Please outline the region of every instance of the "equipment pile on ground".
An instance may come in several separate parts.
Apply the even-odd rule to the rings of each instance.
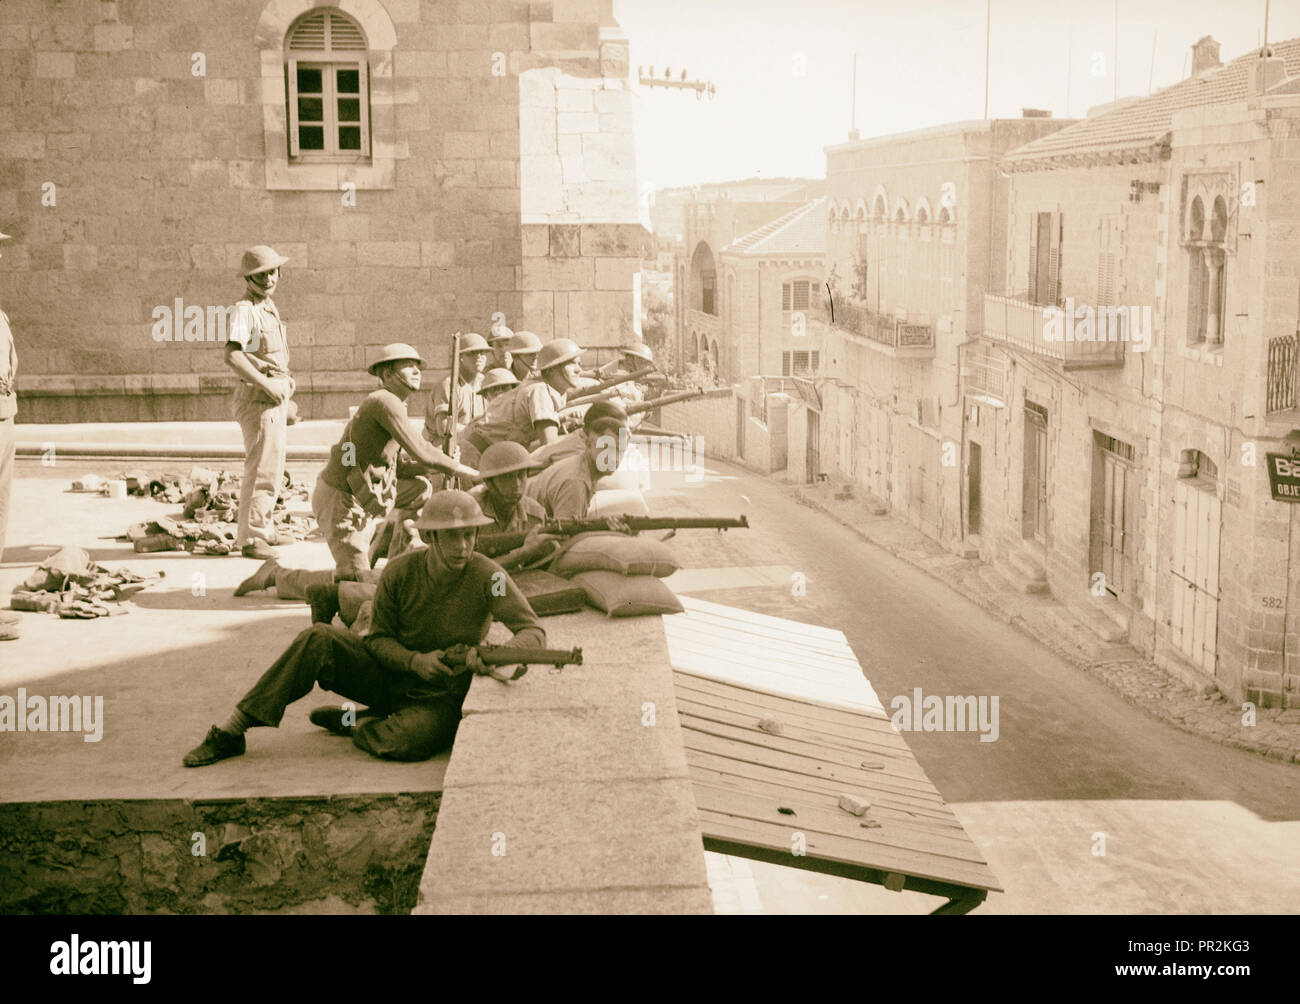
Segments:
[[[129,611],[120,607],[108,607],[108,602],[119,603],[164,577],[164,571],[152,576],[142,576],[125,569],[110,570],[92,561],[82,548],[65,545],[40,566],[11,595],[10,605],[13,610],[53,612],[64,618],[92,619],[97,617],[124,614]]]

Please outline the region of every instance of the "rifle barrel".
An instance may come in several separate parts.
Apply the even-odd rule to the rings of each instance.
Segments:
[[[493,666],[546,664],[555,666],[582,665],[582,648],[576,647],[569,650],[544,648],[516,647],[501,645],[483,645],[477,647],[480,658],[486,665]]]

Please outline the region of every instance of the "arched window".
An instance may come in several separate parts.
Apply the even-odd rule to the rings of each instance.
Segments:
[[[397,151],[393,78],[393,52],[397,39],[391,18],[381,0],[340,0],[340,6],[324,6],[317,0],[264,0],[254,36],[260,52],[262,90],[261,103],[265,141],[266,187],[273,190],[338,190],[344,180],[363,190],[395,188]]]
[[[1193,200],[1189,212],[1186,238],[1188,254],[1188,310],[1187,327],[1189,344],[1221,345],[1223,341],[1226,260],[1225,241],[1228,224],[1226,204],[1222,196],[1216,197],[1212,206],[1208,236],[1206,232],[1206,218],[1203,200],[1198,194]]]
[[[335,160],[369,156],[370,146],[368,61],[365,35],[355,20],[335,8],[320,8],[300,17],[289,31],[286,46],[290,157]]]
[[[719,351],[718,342],[715,338],[711,347],[712,369],[715,374],[720,371],[720,356]]]
[[[1185,449],[1180,452],[1179,458],[1180,462],[1177,475],[1178,479],[1193,479],[1201,483],[1201,486],[1213,489],[1218,476],[1217,465],[1202,451],[1195,449]]]

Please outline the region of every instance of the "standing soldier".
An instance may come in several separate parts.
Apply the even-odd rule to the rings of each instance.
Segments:
[[[278,285],[281,266],[289,261],[269,247],[258,245],[244,252],[241,271],[246,283],[246,295],[235,304],[236,314],[225,350],[225,362],[241,377],[234,394],[234,416],[240,424],[246,456],[245,469],[240,488],[236,543],[245,557],[264,560],[272,556],[271,545],[278,544],[274,529],[272,511],[283,479],[286,455],[286,411],[295,386],[289,372],[288,348],[285,329],[272,297]]]
[[[464,427],[483,414],[484,404],[479,392],[483,374],[491,351],[487,342],[478,333],[468,333],[461,336],[459,362],[459,383],[457,389],[459,412],[454,418],[454,433],[457,437]],[[442,442],[433,438],[435,431],[431,420],[439,405],[447,403],[450,411],[451,379],[450,373],[434,390],[425,424],[425,438],[433,442]]]
[[[509,367],[519,381],[523,381],[534,375],[537,356],[543,347],[540,339],[530,331],[522,330],[515,333],[507,345],[511,361]]]
[[[17,410],[16,384],[17,354],[7,315],[0,309],[0,559],[3,559],[11,485],[15,461],[16,439],[14,416]],[[0,611],[0,640],[12,640],[18,637],[18,616]],[[9,239],[9,235],[0,232],[0,241]]]

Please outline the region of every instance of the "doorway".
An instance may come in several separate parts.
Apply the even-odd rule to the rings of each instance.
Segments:
[[[1047,409],[1026,400],[1024,410],[1024,442],[1022,508],[1022,537],[1046,544],[1047,507],[1047,437],[1048,415]]]

